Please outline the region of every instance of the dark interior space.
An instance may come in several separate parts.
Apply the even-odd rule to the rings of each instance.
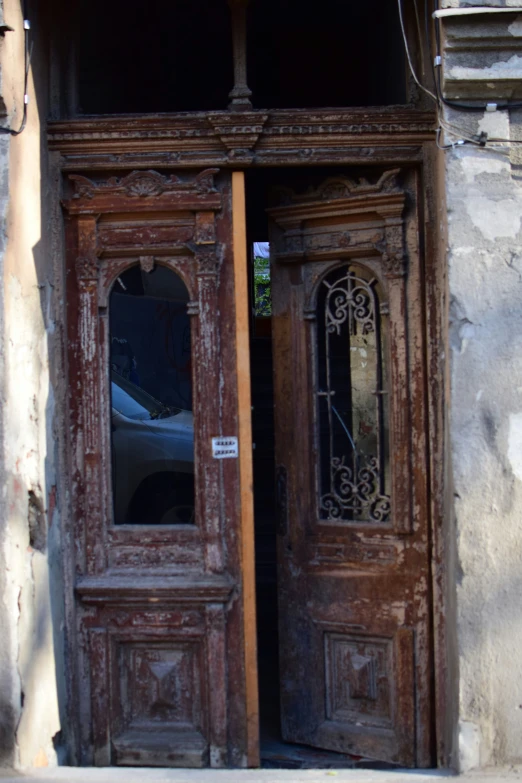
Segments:
[[[227,3],[202,0],[150,0],[144,5],[134,0],[112,0],[111,4],[100,0],[79,0],[77,15],[79,82],[79,112],[85,114],[99,114],[198,111],[227,108],[229,92],[233,84],[233,69],[230,15]]]
[[[255,445],[253,453],[257,615],[258,667],[261,722],[261,740],[266,742],[271,736],[279,739],[280,726],[279,703],[277,580],[276,544],[276,514],[273,398],[272,351],[270,305],[265,309],[266,315],[256,315],[256,304],[254,266],[254,243],[268,243],[268,226],[265,211],[266,182],[255,172],[249,172],[247,179],[247,234],[252,263],[250,270],[251,286],[251,381],[252,403],[252,438]]]
[[[135,0],[115,0],[108,4],[100,0],[78,0],[72,29],[63,40],[75,39],[78,68],[78,113],[83,114],[110,114],[223,110],[227,108],[233,83],[233,59],[230,9],[226,0],[150,0],[145,8]],[[363,4],[348,3],[344,0],[324,0],[320,5],[292,0],[251,0],[248,9],[247,33],[248,77],[254,109],[392,105],[406,102],[406,73],[396,4],[378,0],[368,0]]]
[[[375,0],[368,0],[364,3],[351,3],[344,0],[323,0],[320,4],[295,0],[255,0],[249,5],[248,40],[248,82],[253,94],[252,99],[255,108],[288,108],[364,106],[406,103],[406,75],[397,4]]]

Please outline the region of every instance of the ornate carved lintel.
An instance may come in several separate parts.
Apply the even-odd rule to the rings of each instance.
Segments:
[[[356,181],[345,176],[325,179],[319,186],[300,194],[288,188],[279,190],[279,206],[269,209],[268,213],[278,225],[282,235],[274,256],[280,263],[299,263],[305,261],[330,261],[336,258],[352,257],[367,252],[372,256],[377,254],[383,258],[383,272],[389,276],[404,274],[402,213],[404,208],[405,194],[397,181],[401,169],[393,169],[383,172],[374,182],[361,177]]]
[[[400,172],[400,168],[385,171],[376,182],[371,183],[363,176],[357,181],[345,176],[328,178],[316,189],[310,189],[299,196],[289,189],[282,195],[291,203],[299,203],[321,201],[333,201],[363,195],[397,193],[401,192],[397,182],[397,177]]]
[[[73,199],[91,199],[98,195],[115,195],[141,198],[145,198],[164,194],[189,193],[200,195],[216,192],[213,178],[219,169],[211,168],[200,172],[194,179],[184,180],[175,175],[166,176],[154,171],[134,171],[122,178],[113,177],[101,182],[95,182],[84,176],[74,174],[69,176],[75,188]]]

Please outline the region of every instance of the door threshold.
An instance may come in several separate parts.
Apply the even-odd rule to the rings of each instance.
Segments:
[[[398,770],[398,766],[393,764],[381,762],[360,756],[319,749],[310,746],[288,743],[279,738],[266,736],[261,739],[260,749],[261,769],[323,769],[327,770],[338,769],[367,769],[389,771]]]

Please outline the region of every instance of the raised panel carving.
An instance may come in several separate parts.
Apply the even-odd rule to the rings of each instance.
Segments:
[[[203,718],[201,675],[201,642],[169,642],[158,644],[132,643],[119,644],[120,704],[115,706],[121,716],[124,729],[138,728],[154,730],[156,724],[168,725],[174,730],[201,729]]]
[[[387,727],[392,725],[391,685],[393,664],[392,640],[327,632],[325,636],[326,698],[328,720]]]
[[[178,639],[131,641],[118,639],[113,645],[113,680],[115,684],[111,691],[112,739],[113,756],[116,763],[161,766],[174,764],[191,767],[199,767],[207,764],[208,758],[204,656],[204,643],[201,637],[193,640]]]
[[[165,248],[171,252],[175,249],[183,250],[192,239],[194,234],[194,220],[191,216],[181,217],[170,217],[152,220],[137,220],[134,216],[127,219],[111,219],[100,224],[98,234],[98,243],[103,252],[115,255],[131,248],[149,248],[157,252]]]

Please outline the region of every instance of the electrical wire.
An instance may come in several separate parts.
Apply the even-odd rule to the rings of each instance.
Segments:
[[[26,126],[27,122],[28,98],[28,86],[30,67],[33,50],[33,41],[29,47],[29,37],[30,23],[27,17],[27,9],[25,1],[23,7],[24,42],[24,68],[25,66],[24,81],[23,110],[22,120],[19,128],[15,129],[4,126],[0,126],[0,133],[4,133],[16,136],[22,133]]]
[[[403,15],[402,0],[397,0],[398,6],[399,17],[402,35],[404,42],[406,55],[411,73],[415,82],[419,87],[422,90],[433,100],[438,104],[438,100],[436,95],[422,84],[418,78],[412,62],[405,28]]]
[[[436,16],[435,27],[436,51],[436,58],[432,58],[432,65],[436,94],[421,83],[417,76],[412,60],[404,22],[402,0],[397,0],[401,30],[407,59],[411,74],[415,82],[436,104],[438,125],[436,139],[437,147],[442,150],[453,149],[456,145],[471,144],[483,148],[494,149],[498,151],[506,151],[505,147],[493,147],[492,144],[521,144],[522,140],[516,140],[490,137],[484,132],[474,137],[469,136],[467,132],[447,121],[442,117],[443,106],[473,112],[479,111],[484,112],[488,111],[488,106],[483,104],[478,106],[463,104],[445,99],[442,91],[440,58],[440,20]],[[425,31],[427,51],[430,52],[431,46],[429,27],[428,0],[425,0],[424,6],[425,18]],[[440,145],[440,135],[442,130],[451,135],[457,137],[457,141],[448,145]],[[495,110],[508,110],[522,107],[522,103],[495,104]],[[422,48],[417,0],[413,0],[415,8],[419,41]],[[435,0],[436,9],[438,9],[438,0]]]

